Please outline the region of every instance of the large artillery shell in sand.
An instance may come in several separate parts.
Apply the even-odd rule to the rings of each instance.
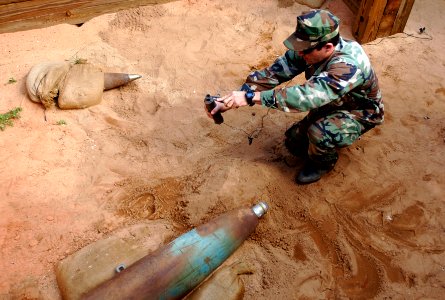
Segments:
[[[256,228],[260,218],[268,209],[267,203],[261,202],[251,208],[247,207],[228,212],[182,235],[168,244],[138,261],[127,269],[119,273],[113,278],[87,293],[83,299],[180,299],[194,288],[228,258]]]

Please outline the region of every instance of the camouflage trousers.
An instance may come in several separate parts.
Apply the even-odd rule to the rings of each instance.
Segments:
[[[331,163],[336,161],[338,157],[336,149],[349,146],[363,134],[374,126],[367,125],[363,124],[356,120],[352,114],[347,111],[332,111],[324,116],[318,111],[311,111],[304,119],[290,127],[286,132],[286,146],[292,154],[299,156],[303,156],[308,155],[310,159],[322,163]]]

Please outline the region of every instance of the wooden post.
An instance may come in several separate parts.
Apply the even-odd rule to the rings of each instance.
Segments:
[[[376,38],[377,34],[384,11],[387,0],[362,0],[359,9],[353,28],[353,33],[358,42],[365,43],[373,40]]]
[[[50,26],[62,23],[77,24],[81,24],[96,16],[121,10],[147,5],[152,5],[165,3],[174,1],[176,0],[129,0],[125,1],[119,0],[82,0],[78,1],[66,0],[0,0],[0,33],[12,32]]]
[[[352,29],[354,36],[359,43],[366,43],[374,40],[377,38],[383,37],[398,33],[403,32],[405,26],[415,0],[361,0],[358,10],[357,12],[353,11],[357,16]],[[351,8],[358,6],[352,4],[353,0],[349,0],[345,3]],[[354,1],[359,2],[360,0],[356,0]]]
[[[414,0],[403,0],[399,8],[393,27],[391,33],[392,34],[403,32],[403,31],[405,27],[411,11],[414,4]]]

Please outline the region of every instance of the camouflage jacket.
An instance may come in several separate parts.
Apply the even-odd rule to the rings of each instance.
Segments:
[[[263,106],[276,108],[286,112],[294,111],[298,112],[309,111],[323,106],[322,110],[331,111],[344,110],[348,111],[359,121],[373,125],[383,123],[384,108],[377,77],[364,50],[357,42],[345,40],[341,38],[331,57],[316,65],[307,65],[303,58],[296,52],[289,50],[269,67],[260,71],[254,71],[247,77],[246,82],[253,90],[261,92],[261,99]],[[290,80],[305,71],[306,82],[300,85],[273,89],[282,83]]]

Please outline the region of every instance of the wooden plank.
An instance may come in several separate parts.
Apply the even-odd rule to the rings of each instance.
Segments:
[[[403,0],[403,1],[400,7],[394,23],[394,25],[390,34],[394,34],[403,32],[405,27],[411,11],[415,0]]]
[[[360,4],[359,9],[357,13],[356,18],[353,25],[353,34],[356,39],[360,42],[360,38],[363,34],[365,30],[366,25],[368,21],[368,20],[364,18],[367,16],[366,11],[370,9],[372,4],[372,2],[367,0],[363,0]]]
[[[362,43],[366,43],[375,39],[377,35],[381,20],[386,6],[387,0],[362,0],[356,19],[353,26],[353,33],[358,42]]]
[[[125,1],[119,0],[83,0],[79,1],[65,0],[35,0],[31,1],[21,1],[0,5],[0,33],[19,31],[50,26],[62,23],[77,24],[83,23],[96,16],[121,10],[147,5],[152,5],[165,3],[174,1],[176,0],[129,0]],[[2,1],[6,3],[12,1]]]
[[[10,4],[11,3],[21,2],[30,1],[28,0],[0,0],[0,5]]]
[[[362,0],[357,16],[352,28],[354,36],[359,43],[367,43],[379,37],[385,37],[396,33],[403,32],[415,0]]]
[[[377,35],[377,39],[378,37],[382,37],[389,36],[390,35],[394,25],[400,6],[403,0],[387,0],[387,3],[382,16],[378,30]]]

